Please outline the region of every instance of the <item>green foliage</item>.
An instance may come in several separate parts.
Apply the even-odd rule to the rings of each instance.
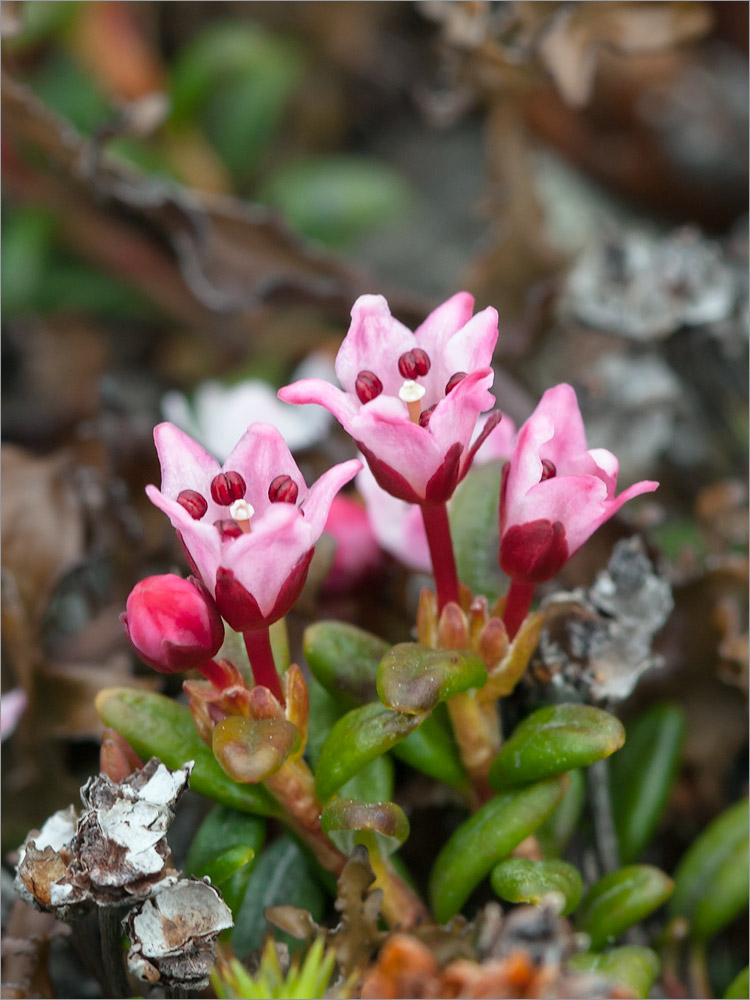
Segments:
[[[192,841],[185,867],[187,874],[210,877],[235,915],[244,896],[249,878],[265,837],[265,823],[263,819],[222,806],[215,806],[202,822]]]
[[[578,769],[568,772],[571,784],[559,804],[537,830],[535,836],[547,857],[560,857],[564,852],[579,823],[586,798],[585,778],[583,772]]]
[[[305,657],[315,678],[342,707],[348,709],[373,701],[377,698],[376,684],[378,667],[383,657],[390,648],[390,644],[375,635],[348,623],[323,620],[307,627],[302,638]]]
[[[492,461],[474,467],[457,489],[451,503],[449,516],[459,578],[475,593],[485,594],[491,603],[507,590],[507,580],[498,565],[499,537],[498,502],[503,462]]]
[[[619,869],[604,876],[590,888],[576,916],[576,923],[579,929],[590,935],[592,949],[596,951],[613,941],[628,928],[646,917],[664,903],[671,896],[674,886],[672,879],[659,869],[649,865],[631,865]]]
[[[724,1000],[743,1000],[750,995],[750,968],[747,966],[741,970],[733,980],[727,989],[724,995]]]
[[[552,893],[561,896],[564,902],[559,911],[565,916],[576,908],[581,898],[583,885],[581,874],[574,866],[563,861],[554,859],[537,861],[524,858],[509,858],[500,862],[493,870],[490,877],[492,888],[500,898],[513,903],[539,903]]]
[[[492,764],[490,779],[492,786],[499,789],[516,786],[589,765],[610,755],[622,745],[625,737],[624,728],[617,718],[602,710],[590,706],[575,704],[550,705],[534,712],[519,724]]]
[[[569,959],[568,966],[574,970],[598,974],[623,986],[634,996],[643,1000],[649,997],[651,989],[660,969],[660,963],[657,956],[651,949],[637,946],[623,946],[600,953],[587,952],[578,954]]]
[[[612,805],[621,858],[624,863],[636,862],[650,842],[657,828],[679,769],[681,752],[685,731],[684,712],[677,705],[652,705],[628,728],[626,744],[611,762],[611,787],[617,790],[612,799]]]
[[[212,974],[212,984],[219,1000],[235,1000],[240,997],[246,1000],[312,1000],[323,997],[334,970],[336,958],[333,948],[326,950],[323,937],[314,940],[301,964],[298,957],[294,958],[286,974],[282,971],[272,939],[267,940],[262,952],[260,966],[256,974],[252,976],[237,959],[222,963]]]
[[[399,643],[391,648],[382,658],[377,675],[377,688],[380,699],[388,707],[402,713],[415,714],[429,712],[440,703],[459,693],[483,686],[487,678],[486,667],[478,655],[470,651],[436,649],[416,643]]]

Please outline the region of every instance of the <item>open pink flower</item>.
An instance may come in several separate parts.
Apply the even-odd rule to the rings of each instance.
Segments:
[[[462,291],[434,310],[414,333],[392,317],[385,299],[377,295],[361,295],[352,308],[352,323],[336,358],[336,373],[344,391],[320,379],[303,379],[279,391],[280,399],[293,403],[319,403],[331,412],[354,439],[380,485],[392,495],[413,503],[444,504],[468,470],[483,437],[471,443],[478,416],[493,406],[491,360],[498,334],[496,310],[488,308],[473,317],[474,298]],[[487,435],[497,421],[487,423]]]
[[[500,502],[500,566],[508,576],[533,584],[550,579],[593,533],[629,499],[657,488],[658,482],[642,481],[615,495],[619,464],[615,456],[603,449],[587,449],[585,432],[575,393],[571,385],[561,384],[546,391],[534,412],[520,430],[511,459],[505,467]]]
[[[187,435],[169,422],[157,426],[153,434],[162,469],[162,490],[149,485],[146,492],[153,503],[167,514],[177,531],[193,572],[201,579],[214,598],[222,616],[236,631],[260,630],[286,614],[296,600],[305,581],[314,546],[323,530],[334,495],[363,467],[356,459],[332,467],[309,490],[278,429],[258,422],[250,426],[222,466]]]

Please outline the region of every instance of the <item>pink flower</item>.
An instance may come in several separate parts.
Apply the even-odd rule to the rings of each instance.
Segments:
[[[141,659],[155,670],[164,673],[183,672],[200,666],[217,653],[224,639],[224,625],[213,600],[198,581],[182,578],[173,574],[150,576],[136,584],[127,600],[127,610],[120,617],[125,633]]]
[[[332,564],[324,582],[324,591],[331,595],[345,594],[364,582],[381,568],[383,557],[365,508],[359,503],[349,497],[340,494],[334,498],[324,530],[335,540],[335,550]],[[364,473],[364,468],[359,475]]]
[[[222,466],[187,435],[168,422],[158,425],[153,433],[162,469],[162,491],[148,485],[147,496],[166,514],[177,531],[193,572],[200,577],[214,598],[222,616],[237,632],[263,628],[285,615],[296,600],[305,581],[314,546],[323,530],[334,495],[361,469],[361,463],[355,459],[330,468],[309,491],[278,429],[258,422],[250,426]]]
[[[470,444],[479,414],[493,407],[491,359],[498,334],[496,311],[490,307],[472,317],[474,298],[466,292],[458,293],[431,313],[414,334],[391,316],[386,300],[378,295],[361,295],[352,308],[352,323],[336,358],[336,373],[344,391],[320,379],[304,379],[280,390],[280,399],[294,403],[319,403],[331,412],[354,439],[381,487],[394,496],[413,503],[444,503],[468,470],[483,437]],[[495,424],[488,422],[487,435]]]
[[[561,384],[546,391],[536,409],[520,430],[512,456],[504,471],[500,503],[500,565],[504,572],[515,579],[536,583],[550,579],[593,533],[629,499],[659,487],[655,481],[641,481],[615,496],[619,465],[615,456],[603,449],[587,449],[585,432],[575,393],[571,385]]]

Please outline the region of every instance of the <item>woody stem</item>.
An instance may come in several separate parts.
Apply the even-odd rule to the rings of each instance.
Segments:
[[[248,630],[243,633],[244,640],[254,679],[256,685],[268,688],[281,705],[285,706],[285,700],[279,676],[275,665],[268,626],[253,630]]]
[[[512,640],[529,612],[535,589],[535,584],[512,577],[506,601],[503,619],[510,640]]]
[[[459,602],[459,585],[446,505],[424,503],[420,506],[430,551],[439,607],[440,611],[449,602]]]

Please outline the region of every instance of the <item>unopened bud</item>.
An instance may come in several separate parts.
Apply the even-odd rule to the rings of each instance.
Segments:
[[[203,587],[192,579],[183,579],[173,574],[165,574],[147,578],[136,585],[127,600],[127,610],[121,617],[125,633],[141,659],[155,670],[164,673],[182,672],[197,667],[214,656],[223,643],[224,625],[213,600]]]
[[[467,649],[470,645],[467,618],[457,603],[453,602],[448,602],[441,611],[438,624],[438,644],[441,649]]]

